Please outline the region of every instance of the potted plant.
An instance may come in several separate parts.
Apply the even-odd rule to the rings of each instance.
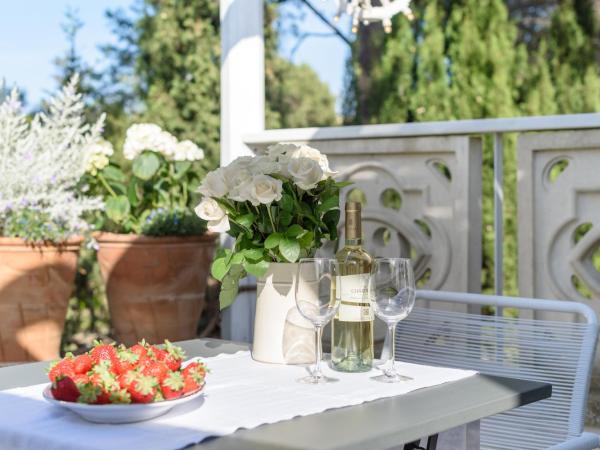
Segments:
[[[212,275],[222,282],[220,298],[221,309],[231,305],[237,294],[239,280],[248,274],[257,276],[257,301],[252,354],[254,359],[274,363],[301,363],[314,361],[314,334],[311,324],[301,318],[295,306],[294,289],[297,262],[300,258],[313,256],[325,240],[337,240],[337,226],[340,218],[339,201],[339,189],[347,184],[335,182],[326,156],[306,145],[282,143],[270,147],[265,155],[240,157],[227,166],[208,173],[198,190],[204,197],[195,210],[199,217],[207,221],[209,230],[226,232],[235,239],[232,249],[220,249],[212,266]]]
[[[201,181],[203,151],[190,141],[179,142],[175,137],[153,124],[135,124],[128,129],[123,149],[124,158],[132,163],[129,176],[117,163],[112,162],[89,176],[90,191],[103,194],[106,203],[105,214],[98,218],[97,227],[104,232],[95,235],[98,245],[98,260],[105,283],[112,324],[118,341],[131,345],[144,338],[152,342],[195,338],[199,320],[205,305],[206,283],[215,248],[217,233],[206,233],[206,224],[191,212],[191,207],[197,200],[196,189]]]
[[[100,138],[104,117],[91,125],[85,123],[83,102],[77,91],[77,75],[48,104],[47,111],[38,113],[30,120],[23,112],[16,88],[8,96],[0,95],[0,361],[43,360],[57,358],[69,299],[73,289],[78,252],[88,225],[82,218],[85,213],[102,208],[101,198],[81,195],[81,180],[94,159],[95,144]]]

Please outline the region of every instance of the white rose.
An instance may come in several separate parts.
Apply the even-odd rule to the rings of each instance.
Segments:
[[[275,159],[288,153],[300,148],[300,144],[292,143],[278,143],[273,145],[272,145],[267,148],[267,155]]]
[[[174,151],[173,159],[176,161],[195,161],[204,159],[204,151],[197,146],[196,144],[189,140],[185,140],[180,142],[175,146]]]
[[[227,194],[228,190],[227,184],[225,180],[225,174],[224,169],[220,168],[215,170],[208,173],[203,180],[198,190],[198,192],[207,197],[223,197]]]
[[[199,217],[208,222],[207,227],[210,231],[217,232],[225,232],[230,229],[228,217],[226,213],[214,199],[210,198],[204,198],[199,205],[197,205],[194,211]]]
[[[269,174],[276,173],[279,169],[279,165],[275,159],[268,156],[261,155],[253,158],[252,164],[248,168],[248,169],[252,175]]]
[[[289,175],[300,188],[304,190],[309,190],[315,187],[317,183],[323,179],[323,171],[317,161],[307,158],[302,157],[300,158],[294,158],[290,159],[287,165],[287,170]]]
[[[253,177],[251,187],[251,195],[250,200],[252,204],[256,206],[260,204],[269,204],[275,201],[281,200],[282,194],[282,183],[281,181],[267,175],[257,175]]]
[[[308,158],[317,162],[321,168],[323,172],[323,179],[330,177],[338,173],[330,169],[328,160],[327,156],[322,154],[319,150],[313,148],[307,145],[298,145],[295,149],[287,153],[288,158]]]
[[[252,181],[252,176],[248,170],[242,168],[236,169],[228,166],[224,172],[225,179],[229,189],[227,196],[229,199],[242,202],[250,199],[250,189]]]
[[[248,170],[247,169],[252,165],[254,157],[252,156],[241,156],[233,160],[228,166],[227,164],[226,169],[233,172],[239,170],[244,169]]]

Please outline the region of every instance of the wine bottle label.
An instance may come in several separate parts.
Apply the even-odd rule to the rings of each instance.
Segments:
[[[337,285],[339,287],[340,299],[341,300],[338,312],[336,318],[341,321],[352,322],[372,321],[374,318],[372,304],[372,297],[370,287],[370,274],[358,274],[356,275],[350,275],[338,276]]]

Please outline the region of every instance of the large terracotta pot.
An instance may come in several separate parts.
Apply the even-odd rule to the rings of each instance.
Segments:
[[[0,237],[0,362],[12,362],[55,359],[59,357],[60,344],[69,300],[73,290],[79,249],[83,238],[74,238],[59,246],[47,245],[32,245],[21,239]]]
[[[118,341],[130,346],[143,338],[150,342],[162,342],[165,338],[174,341],[194,338],[200,317],[205,306],[205,295],[207,278],[214,253],[217,234],[208,233],[201,236],[179,237],[153,237],[106,233],[100,233],[96,237],[99,244],[98,259],[102,275],[106,283],[106,289],[111,319]]]
[[[257,279],[257,297],[252,354],[253,359],[263,362],[282,364],[290,364],[313,363],[315,359],[315,333],[313,325],[301,316],[296,306],[294,293],[297,274],[297,264],[283,263],[270,263],[267,273],[262,277]]]

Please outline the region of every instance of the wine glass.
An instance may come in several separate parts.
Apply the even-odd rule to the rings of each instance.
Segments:
[[[295,288],[295,298],[297,307],[301,315],[314,325],[316,332],[316,359],[315,366],[310,375],[297,381],[304,383],[313,384],[327,383],[338,380],[325,376],[321,371],[320,365],[322,357],[322,329],[332,318],[336,313],[339,307],[340,301],[339,297],[336,293],[335,285],[338,272],[338,263],[335,259],[321,258],[301,258],[298,264]]]
[[[375,314],[378,318],[385,322],[388,328],[388,341],[391,346],[387,363],[378,367],[384,374],[371,378],[377,381],[391,383],[410,380],[413,378],[397,373],[395,366],[395,332],[397,324],[408,316],[414,306],[416,291],[413,271],[410,259],[398,258],[377,258],[374,263],[371,280],[371,287],[373,291],[373,306]]]

